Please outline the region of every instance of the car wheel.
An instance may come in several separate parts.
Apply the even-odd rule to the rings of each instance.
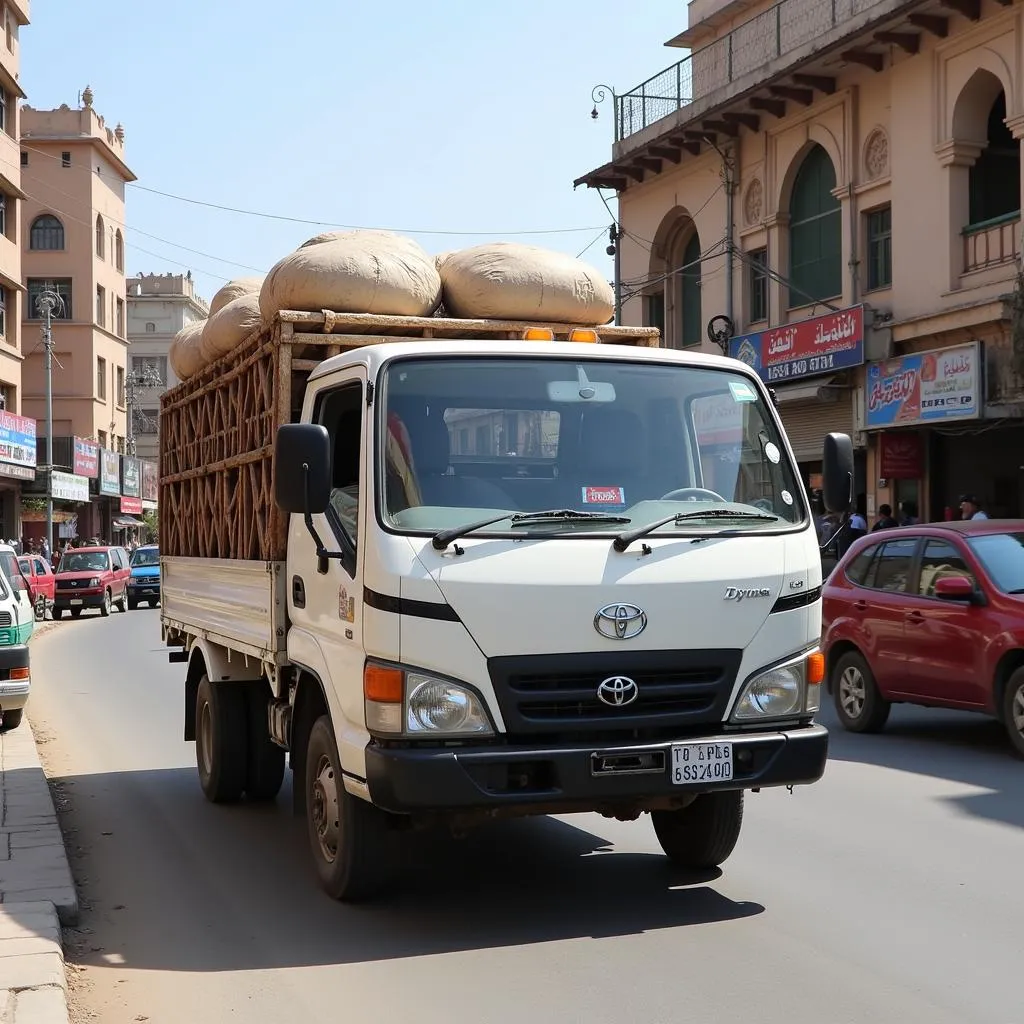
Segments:
[[[840,657],[834,665],[831,676],[831,685],[836,711],[842,725],[849,731],[859,733],[870,733],[880,731],[884,726],[889,716],[891,704],[882,697],[870,667],[859,652],[850,651]]]
[[[102,604],[100,608],[100,615],[107,618],[111,613],[112,603],[111,594],[109,590],[105,591]]]
[[[1003,720],[1015,752],[1019,756],[1024,758],[1024,668],[1018,668],[1011,676],[1005,689],[1003,704]]]
[[[55,607],[52,610],[52,617],[54,621],[60,621],[63,615],[63,609]]]
[[[2,713],[2,721],[0,721],[0,730],[5,731],[9,731],[19,727],[23,719],[23,709],[18,709],[7,711]]]

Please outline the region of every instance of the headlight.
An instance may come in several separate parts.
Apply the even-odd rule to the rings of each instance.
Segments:
[[[468,686],[420,672],[368,663],[364,670],[365,715],[367,727],[374,732],[417,737],[435,736],[452,737],[475,735],[492,735],[493,731],[488,714],[479,696]]]
[[[734,708],[732,721],[745,722],[815,713],[820,708],[820,686],[824,672],[824,656],[818,651],[813,651],[754,675],[745,685]]]
[[[89,585],[92,588],[98,587],[101,585],[101,581],[99,577],[95,577],[90,580]]]

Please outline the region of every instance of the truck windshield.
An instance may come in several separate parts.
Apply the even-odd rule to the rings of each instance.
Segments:
[[[543,358],[433,358],[396,360],[386,368],[381,417],[383,460],[382,514],[390,528],[413,533],[450,529],[508,511],[525,513],[558,509],[628,518],[630,530],[682,513],[720,510],[718,515],[665,524],[656,535],[732,532],[770,533],[806,522],[806,502],[771,412],[750,378],[733,370],[622,360]],[[615,535],[625,527],[594,519],[565,517],[518,524],[515,534]],[[474,530],[474,536],[510,533],[508,520]],[[723,520],[720,509],[762,514]]]
[[[131,567],[142,567],[155,566],[159,565],[159,549],[154,547],[137,548],[132,554],[130,562]]]

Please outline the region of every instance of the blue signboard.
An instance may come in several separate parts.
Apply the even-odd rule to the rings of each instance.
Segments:
[[[0,461],[18,466],[35,468],[37,461],[36,420],[12,414],[5,411],[0,411]]]

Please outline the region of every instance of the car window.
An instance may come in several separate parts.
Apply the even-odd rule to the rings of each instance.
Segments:
[[[1016,594],[1024,593],[1024,532],[985,534],[968,538],[968,544],[997,588],[1005,593]]]
[[[31,569],[29,559],[19,559],[18,563],[21,573],[26,576],[31,575]]]
[[[962,553],[953,543],[942,540],[929,540],[925,546],[921,561],[918,589],[920,596],[934,597],[936,584],[939,579],[954,577],[966,577],[976,586],[976,580]]]
[[[47,575],[47,569],[45,564],[42,559],[33,559],[36,575]]]
[[[89,551],[75,550],[68,553],[62,561],[61,568],[62,572],[70,572],[105,571],[109,569],[110,563],[107,553],[102,551]]]
[[[890,541],[882,545],[873,567],[873,578],[870,585],[879,590],[890,592],[906,592],[917,542],[916,538]]]
[[[845,570],[845,575],[850,582],[859,585],[865,585],[865,581],[870,565],[879,547],[876,543],[866,548],[849,563]]]

